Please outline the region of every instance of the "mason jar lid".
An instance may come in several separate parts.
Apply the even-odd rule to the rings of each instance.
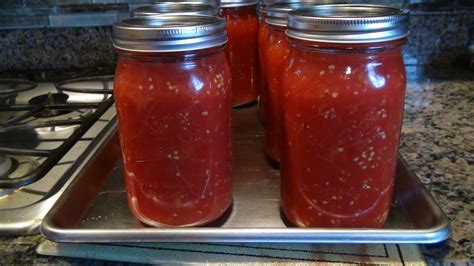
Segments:
[[[256,5],[258,2],[258,0],[222,0],[221,3],[221,7],[223,8],[234,7],[247,6],[252,5]]]
[[[369,43],[394,40],[406,37],[408,34],[408,12],[395,8],[382,6],[370,5],[344,4],[346,5],[316,5],[295,10],[290,12],[288,16],[288,28],[286,32],[287,36],[298,39],[311,41],[337,43]]]
[[[141,18],[133,18],[124,20],[113,25],[113,33],[114,47],[120,50],[139,52],[169,52],[186,51],[202,49],[223,45],[227,42],[226,25],[224,20],[219,17],[187,15],[182,16],[168,15],[168,16]]]
[[[262,12],[266,13],[268,8],[272,5],[281,3],[282,5],[289,4],[301,5],[299,8],[305,5],[326,4],[346,4],[349,2],[346,0],[264,0],[260,1],[260,9],[263,9]],[[289,10],[286,14],[290,11],[292,10]],[[291,9],[295,9],[297,8],[293,8]],[[286,17],[287,19],[287,14]]]
[[[190,3],[201,4],[210,5],[216,7],[220,7],[221,1],[219,0],[163,0],[165,1],[153,2],[149,3],[146,5],[151,5],[163,3]]]
[[[322,5],[335,4],[348,4],[348,0],[277,0],[272,3],[305,3],[309,5],[310,4],[318,4]]]
[[[215,16],[219,15],[219,8],[210,5],[191,3],[180,3],[165,2],[161,3],[157,3],[152,5],[139,7],[133,10],[132,11],[132,17],[145,17],[174,14],[177,15],[202,15]]]
[[[277,2],[277,0],[259,0],[258,5],[259,3],[259,11],[263,13],[267,13],[266,12],[267,7]]]
[[[267,24],[286,27],[287,23],[288,13],[292,10],[297,8],[303,6],[303,4],[297,3],[286,3],[278,2],[267,7],[266,14],[267,19],[265,21]]]
[[[273,4],[272,4],[267,7],[267,18],[266,22],[271,25],[281,26],[286,27],[288,20],[288,13],[293,10],[314,5],[331,3],[329,4],[346,4],[348,1],[340,0],[301,0],[297,1],[289,0],[282,0],[278,2]]]

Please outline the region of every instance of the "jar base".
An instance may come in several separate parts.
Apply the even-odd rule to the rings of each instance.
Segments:
[[[382,228],[385,224],[387,218],[377,224],[362,226],[349,226],[345,225],[339,226],[333,226],[323,225],[319,226],[315,225],[307,225],[296,216],[294,218],[295,221],[292,221],[287,214],[284,208],[281,205],[280,210],[280,215],[283,222],[287,227],[292,227],[313,228],[376,228]],[[317,217],[317,218],[321,219],[321,217]]]
[[[173,225],[161,223],[154,220],[148,218],[141,214],[141,212],[137,209],[129,208],[133,215],[137,219],[146,226],[155,227],[161,227],[176,228],[187,227],[208,226],[212,223],[223,224],[227,220],[230,215],[232,211],[233,201],[230,201],[228,205],[224,209],[224,211],[217,216],[211,219],[197,221],[192,223],[180,225]],[[220,220],[222,222],[216,222]]]

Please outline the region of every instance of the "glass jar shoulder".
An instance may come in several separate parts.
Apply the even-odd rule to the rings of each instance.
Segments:
[[[237,7],[223,8],[222,12],[222,16],[226,21],[227,25],[235,27],[240,26],[243,28],[249,27],[257,29],[258,27],[258,18],[256,13],[255,6],[245,6],[241,7]]]
[[[287,40],[287,38],[284,31],[284,28],[269,27],[268,37],[268,41],[267,45],[270,47],[267,49],[272,49],[278,48],[276,49],[284,50],[289,52],[290,46]]]
[[[146,97],[152,94],[164,94],[172,96],[177,96],[178,94],[189,95],[197,94],[208,91],[209,93],[219,90],[228,90],[228,86],[224,82],[229,79],[229,72],[223,50],[218,50],[211,53],[203,54],[187,54],[180,57],[158,56],[151,58],[139,58],[127,56],[120,56],[116,73],[116,97],[120,97],[124,94],[136,97]]]
[[[258,26],[258,36],[259,42],[263,42],[268,40],[270,32],[270,30],[268,24],[263,21],[261,21]]]
[[[379,90],[384,88],[389,89],[395,87],[400,87],[405,85],[405,70],[400,47],[395,48],[369,51],[365,50],[361,51],[320,49],[300,47],[292,45],[290,51],[284,76],[288,83],[287,89],[292,90],[300,90],[301,86],[305,87],[304,91],[308,93],[313,93],[320,90],[324,86],[330,87],[337,90],[345,91],[356,86],[363,86],[367,90]]]
[[[279,80],[281,79],[281,74],[284,69],[286,61],[290,52],[290,47],[287,40],[283,30],[275,30],[271,27],[268,41],[266,46],[265,53],[266,62],[268,66],[267,67],[274,76]]]

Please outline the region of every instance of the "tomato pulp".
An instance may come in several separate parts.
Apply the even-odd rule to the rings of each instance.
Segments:
[[[120,136],[124,165],[127,195],[129,207],[135,216],[144,223],[155,226],[190,226],[207,223],[219,217],[230,206],[232,199],[231,174],[231,105],[230,72],[227,66],[223,47],[192,52],[174,53],[165,53],[150,55],[134,53],[120,52],[114,85]]]
[[[268,86],[265,92],[266,96],[265,117],[266,124],[265,131],[265,151],[268,156],[276,162],[280,162],[280,146],[281,138],[280,134],[281,120],[281,87],[282,77],[288,56],[290,48],[284,32],[285,27],[275,26],[271,25],[268,45],[266,50],[266,54],[265,58],[266,62],[267,82]]]
[[[257,20],[255,5],[250,6],[228,7],[222,8],[222,17],[226,20],[227,24],[228,43],[226,50],[226,54],[232,75],[233,105],[242,105],[256,100],[257,94],[258,55],[257,37],[258,33],[258,18]]]
[[[402,119],[406,78],[404,65],[401,56],[401,49],[404,39],[390,42],[358,45],[342,44],[325,44],[293,40],[292,45],[283,82],[283,133],[281,169],[282,179],[282,207],[289,220],[295,225],[317,227],[381,227],[387,218],[391,200]]]
[[[266,15],[262,13],[258,31],[258,44],[259,66],[259,76],[258,74],[259,82],[259,116],[263,123],[265,123],[265,103],[266,97],[265,93],[267,89],[266,66],[265,56],[268,45],[270,32],[268,24],[265,21]]]

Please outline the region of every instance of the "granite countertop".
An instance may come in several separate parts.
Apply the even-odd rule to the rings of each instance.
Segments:
[[[443,243],[432,245],[425,245],[421,247],[426,259],[429,264],[444,263],[474,263],[474,252],[473,248],[474,232],[474,78],[474,70],[463,70],[450,67],[424,67],[408,66],[408,86],[400,151],[414,171],[420,178],[451,220],[452,229],[452,237]],[[89,260],[40,256],[36,254],[35,249],[42,239],[40,235],[21,237],[0,237],[0,264],[29,263],[94,263]]]
[[[432,194],[447,215],[451,222],[452,232],[450,239],[443,243],[435,245],[423,245],[422,250],[428,263],[442,262],[474,263],[474,252],[473,248],[474,234],[474,90],[474,71],[457,69],[450,67],[438,67],[426,68],[408,67],[408,85],[400,151],[414,171]]]

